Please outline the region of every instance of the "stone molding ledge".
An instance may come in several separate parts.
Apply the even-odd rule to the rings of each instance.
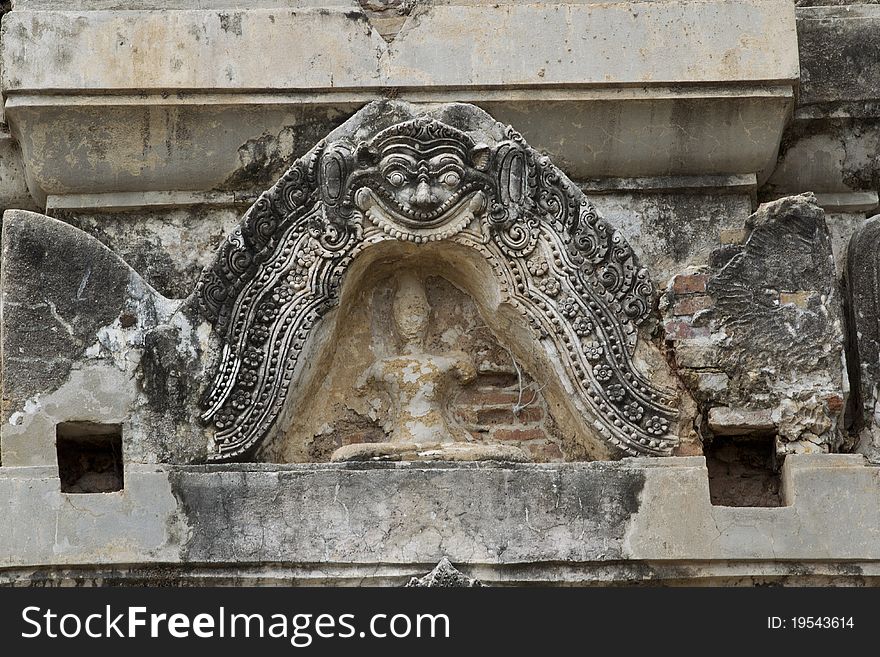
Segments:
[[[103,570],[119,580],[156,577],[163,572],[198,581],[259,581],[275,579],[340,583],[366,580],[385,584],[426,572],[444,556],[469,574],[487,582],[576,582],[662,580],[700,576],[710,580],[780,576],[787,572],[779,557],[800,562],[815,578],[877,577],[880,556],[880,471],[858,455],[791,455],[783,468],[784,506],[773,508],[714,507],[710,504],[706,469],[703,457],[633,458],[610,462],[527,465],[481,464],[367,464],[163,466],[128,465],[124,492],[104,494],[62,494],[53,468],[0,468],[0,494],[9,530],[0,535],[0,583],[35,577],[98,577]],[[76,571],[77,564],[101,564]]]
[[[137,8],[119,12],[119,2],[83,2],[62,12],[60,2],[21,2],[3,18],[2,55],[6,120],[21,146],[29,189],[41,206],[49,195],[244,190],[240,172],[249,147],[276,139],[280,157],[290,162],[369,100],[393,96],[417,102],[472,102],[518,130],[573,177],[756,176],[763,183],[774,165],[782,130],[792,111],[799,74],[794,7],[789,0],[529,3],[449,2],[418,4],[390,44],[378,34],[356,2],[251,2],[243,12],[221,7],[193,11],[168,2],[138,3]]]

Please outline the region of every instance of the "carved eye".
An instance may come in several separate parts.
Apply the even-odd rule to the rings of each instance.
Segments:
[[[406,181],[405,177],[400,171],[394,171],[385,176],[390,184],[396,187],[400,186]]]
[[[442,178],[442,183],[450,187],[453,187],[459,184],[460,178],[459,174],[453,171],[449,171]]]

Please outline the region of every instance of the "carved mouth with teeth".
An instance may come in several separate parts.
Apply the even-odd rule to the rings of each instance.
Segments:
[[[379,201],[388,212],[396,215],[401,223],[415,227],[431,227],[440,225],[446,220],[446,215],[464,200],[469,198],[474,194],[467,194],[477,189],[475,184],[470,184],[449,194],[443,194],[426,183],[420,183],[419,188],[409,195],[403,194],[406,200],[400,199],[400,194],[388,193],[385,189],[380,187]],[[420,202],[416,200],[423,197],[431,200]]]
[[[375,203],[379,204],[388,215],[400,224],[413,228],[428,228],[440,226],[447,221],[450,215],[480,192],[479,186],[475,183],[469,183],[463,187],[443,196],[443,201],[439,200],[440,195],[427,190],[417,191],[408,196],[415,196],[420,193],[425,194],[431,194],[432,201],[429,207],[426,202],[415,206],[409,201],[400,199],[406,194],[392,194],[383,187],[376,189],[365,187],[361,189],[371,193]],[[360,195],[356,199],[357,204],[361,206]]]
[[[485,211],[487,204],[485,193],[473,185],[469,194],[466,189],[448,199],[437,211],[430,213],[423,213],[424,217],[406,215],[404,209],[392,207],[370,187],[362,187],[356,193],[355,198],[356,204],[370,222],[394,238],[420,243],[448,238],[464,229],[473,221],[474,217]]]

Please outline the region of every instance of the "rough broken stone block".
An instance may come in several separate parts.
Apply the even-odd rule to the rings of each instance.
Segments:
[[[667,309],[667,337],[683,379],[696,388],[692,391],[708,412],[710,430],[726,435],[776,430],[780,451],[799,451],[798,442],[833,450],[842,443],[842,422],[840,400],[845,396],[844,381],[842,311],[830,241],[823,212],[810,193],[763,204],[746,222],[747,239],[741,244],[724,244],[712,254],[706,273],[706,293],[712,301],[691,321],[674,315],[682,300],[695,299],[693,286],[683,284],[701,272],[688,272],[688,278],[677,277],[669,287]],[[699,386],[700,374],[718,373],[728,378],[725,386]],[[683,325],[670,332],[674,320]],[[745,416],[760,415],[760,422]]]
[[[728,407],[716,407],[709,410],[708,421],[709,427],[715,435],[744,435],[773,433],[776,427],[772,417],[772,413],[769,409],[756,410],[736,409]]]
[[[136,393],[132,376],[138,362],[130,358],[146,327],[162,309],[162,304],[140,277],[114,254],[88,235],[63,223],[38,214],[12,210],[4,213],[2,268],[2,389],[2,465],[53,465],[55,461],[55,423],[72,421],[121,422],[127,419]]]
[[[880,216],[875,216],[852,236],[847,252],[846,286],[849,296],[849,372],[851,385],[850,418],[860,438],[859,449],[873,460],[880,460]]]

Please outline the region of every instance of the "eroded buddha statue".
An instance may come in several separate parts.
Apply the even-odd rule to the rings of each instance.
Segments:
[[[392,324],[399,353],[377,360],[360,377],[358,388],[363,392],[374,389],[387,394],[390,401],[390,412],[384,427],[390,438],[388,442],[345,445],[332,455],[333,461],[372,460],[487,460],[530,461],[524,450],[510,446],[472,442],[472,436],[455,422],[449,407],[462,385],[472,382],[477,374],[472,358],[462,351],[452,351],[436,354],[428,353],[425,344],[431,309],[427,299],[423,282],[413,273],[404,273],[399,278],[392,306]]]

